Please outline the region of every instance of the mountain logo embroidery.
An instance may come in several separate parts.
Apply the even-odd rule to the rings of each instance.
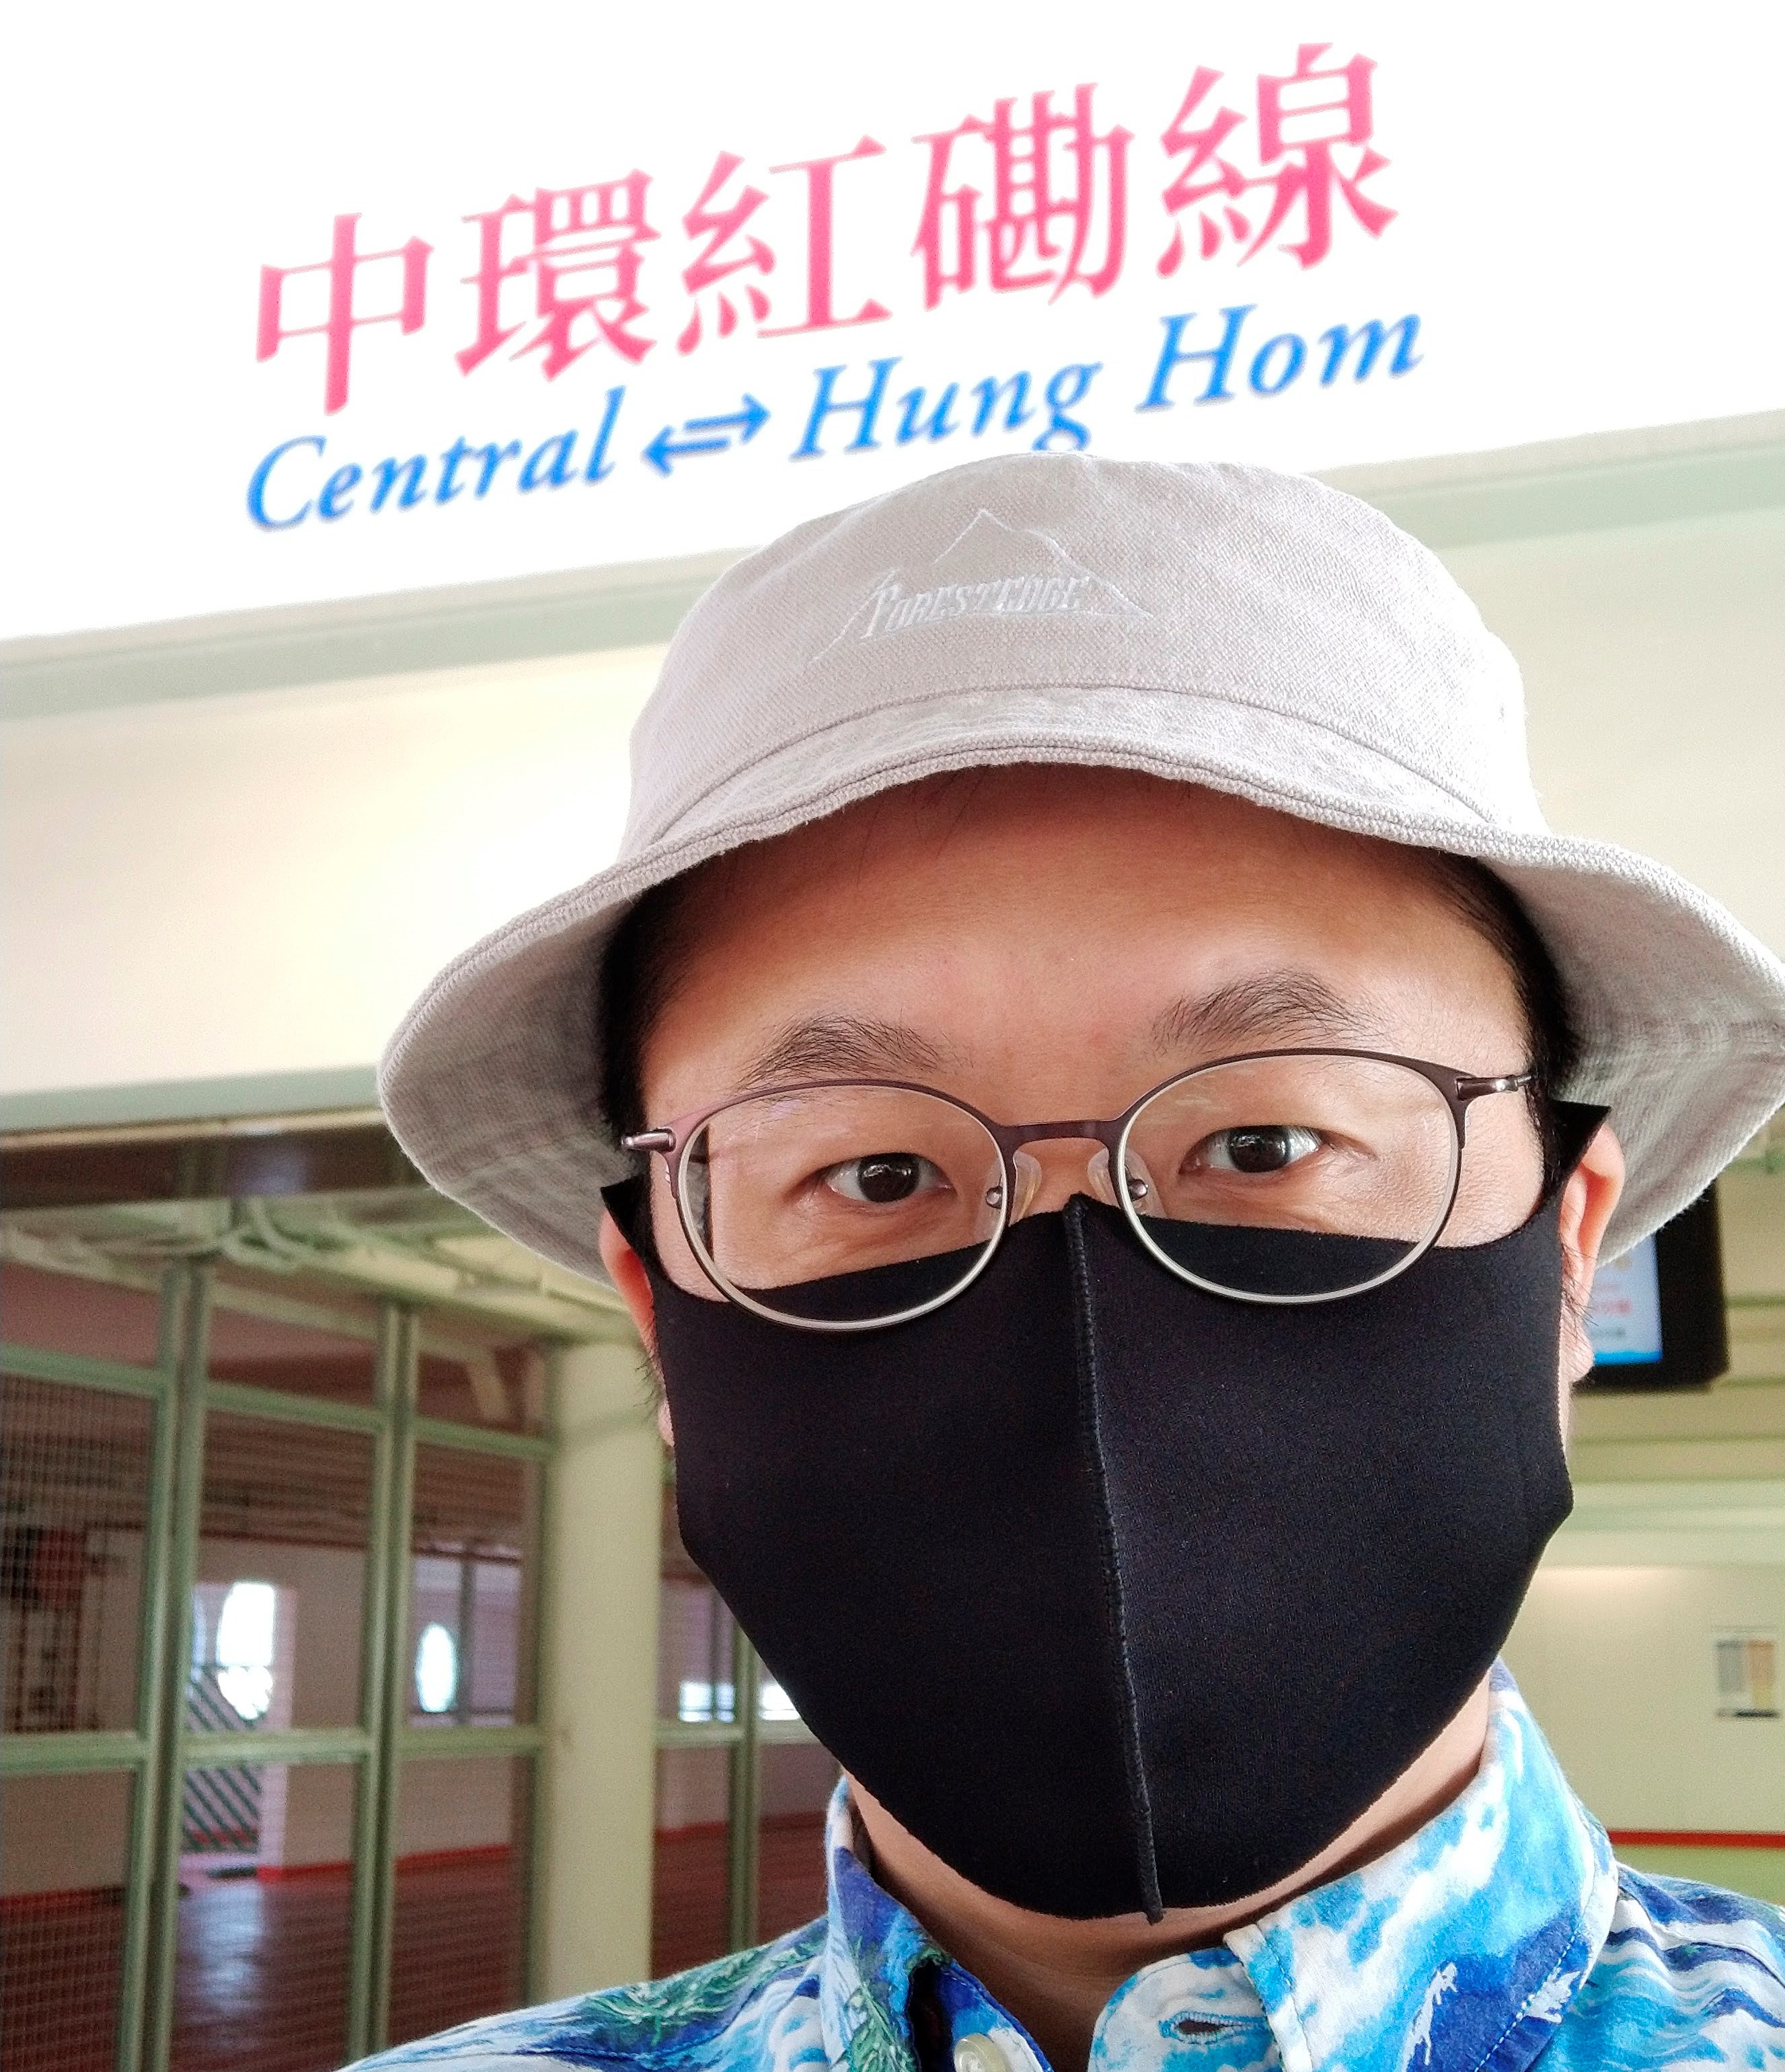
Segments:
[[[1109,582],[1076,561],[1054,541],[1039,532],[1010,526],[981,508],[956,539],[924,569],[890,570],[877,578],[869,594],[830,647],[849,639],[877,640],[963,617],[1040,618],[1064,615],[1141,618],[1149,615]]]

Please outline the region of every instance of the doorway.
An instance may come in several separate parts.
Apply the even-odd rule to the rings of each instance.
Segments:
[[[530,1993],[541,1499],[556,1348],[619,1328],[598,1289],[520,1273],[475,1220],[415,1184],[286,1195],[69,1202],[10,1207],[1,1231],[0,1539],[6,1818],[0,1857],[1,2000],[10,2072],[325,2072],[372,2049],[524,2001]]]

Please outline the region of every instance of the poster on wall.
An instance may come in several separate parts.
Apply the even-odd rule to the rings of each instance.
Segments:
[[[1628,10],[1184,6],[971,10],[917,0],[895,14],[798,4],[622,11],[526,0],[504,10],[316,7],[260,14],[183,3],[42,11],[22,35],[34,75],[81,88],[21,100],[7,143],[25,212],[15,278],[31,287],[5,347],[15,397],[5,635],[43,635],[742,548],[795,521],[975,455],[1021,450],[1333,467],[1756,411],[1785,402],[1774,244],[1782,180],[1771,137],[1785,15],[1740,5],[1658,23]]]
[[[1717,1691],[1717,1715],[1719,1718],[1775,1720],[1780,1717],[1779,1670],[1779,1636],[1776,1628],[1746,1628],[1720,1630],[1712,1637]]]

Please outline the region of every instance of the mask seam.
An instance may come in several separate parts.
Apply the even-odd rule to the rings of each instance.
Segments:
[[[1080,1421],[1087,1446],[1095,1500],[1095,1521],[1104,1576],[1105,1605],[1121,1723],[1121,1749],[1130,1811],[1138,1831],[1137,1855],[1144,1910],[1150,1922],[1163,1918],[1152,1812],[1139,1742],[1137,1700],[1130,1671],[1124,1605],[1114,1529],[1108,1494],[1108,1478],[1099,1411],[1099,1374],[1081,1213],[1074,1203],[1064,1219],[1075,1287],[1075,1338],[1080,1384]]]

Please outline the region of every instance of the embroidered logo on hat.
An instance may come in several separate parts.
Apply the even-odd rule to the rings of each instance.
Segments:
[[[1108,582],[1084,566],[1043,532],[1010,526],[982,508],[956,539],[925,568],[889,571],[878,578],[867,598],[825,652],[848,639],[880,639],[943,621],[968,617],[1047,617],[1078,615],[1141,618],[1150,616]]]

